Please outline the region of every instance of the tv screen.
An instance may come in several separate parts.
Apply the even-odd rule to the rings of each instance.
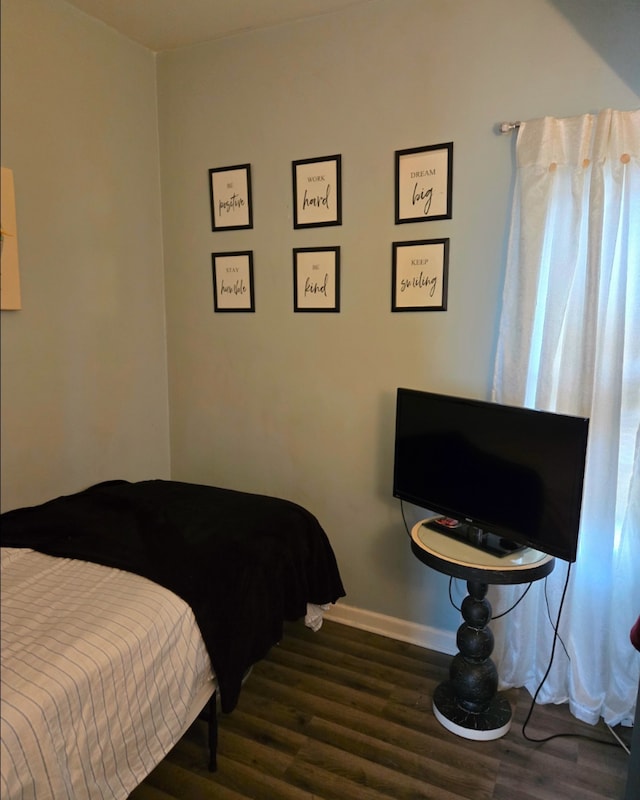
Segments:
[[[503,556],[521,546],[527,546],[567,561],[576,559],[589,420],[583,418],[409,389],[399,388],[397,392],[393,495],[442,516],[432,527]]]

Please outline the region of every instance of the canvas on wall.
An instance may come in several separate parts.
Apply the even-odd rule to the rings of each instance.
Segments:
[[[1,212],[0,227],[1,231],[0,244],[0,297],[2,310],[17,310],[21,308],[21,298],[19,274],[17,231],[13,171],[2,166],[0,180],[1,193],[0,204]]]

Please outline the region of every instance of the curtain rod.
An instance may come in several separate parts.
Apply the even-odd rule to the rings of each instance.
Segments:
[[[511,132],[511,131],[520,127],[521,123],[519,120],[514,122],[503,122],[498,125],[499,132],[503,134]]]

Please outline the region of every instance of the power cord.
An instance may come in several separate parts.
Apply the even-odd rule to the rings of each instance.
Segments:
[[[404,503],[401,499],[400,503],[400,507],[404,525],[406,532],[408,536],[411,536],[411,532],[408,525],[405,514]]]
[[[544,584],[544,591],[545,603],[549,622],[553,628],[554,626],[551,617],[551,613],[547,589],[548,587],[548,577],[545,577]],[[568,660],[571,661],[571,659],[562,637],[558,634],[558,628],[560,617],[559,615],[558,618],[557,623],[554,630],[558,640],[561,644]],[[569,575],[568,574],[566,580],[568,585]],[[568,573],[571,569],[571,565],[569,564]]]
[[[552,646],[549,662],[544,675],[533,696],[527,716],[522,727],[522,736],[529,741],[539,743],[549,741],[555,738],[574,736],[575,734],[566,733],[554,734],[540,739],[536,739],[527,735],[526,728],[529,722],[533,712],[537,698],[551,670],[555,653],[556,645],[559,636],[558,631],[565,598],[569,582],[571,570],[571,563],[569,563],[555,625],[552,624],[554,631]],[[547,608],[549,613],[548,601]]]
[[[500,618],[506,615],[512,611],[524,598],[530,589],[533,584],[529,583],[526,588],[522,594],[518,599],[510,608],[503,612],[497,615],[492,615],[491,619],[492,621]]]
[[[552,647],[548,665],[545,673],[533,696],[528,713],[522,727],[522,734],[525,739],[534,743],[544,743],[557,738],[579,738],[605,745],[615,746],[619,743],[626,749],[621,741],[609,726],[607,726],[618,742],[609,741],[583,734],[571,733],[557,733],[541,738],[535,738],[528,735],[526,729],[533,712],[537,698],[550,673],[554,658],[557,641],[560,640],[567,656],[570,660],[567,650],[558,632],[561,616],[568,587],[571,571],[571,563],[569,563],[555,625],[551,622],[551,618],[546,589],[546,578],[545,582],[545,598],[549,619],[552,625],[554,632]]]
[[[497,615],[492,615],[490,621],[496,620],[510,613],[524,598],[531,587],[533,583],[529,583],[521,595],[511,607]],[[450,576],[449,583],[449,599],[452,606],[461,613],[461,608],[454,602],[452,594],[452,586],[454,578]]]

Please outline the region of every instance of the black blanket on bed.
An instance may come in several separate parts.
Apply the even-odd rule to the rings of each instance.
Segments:
[[[282,499],[195,484],[158,480],[138,482],[110,481],[39,505],[6,512],[0,518],[2,546],[29,547],[48,554],[95,562],[139,574],[173,591],[191,605],[219,683],[222,710],[229,713],[236,706],[244,672],[282,638],[284,620],[296,620],[306,614],[306,603],[332,603],[345,594],[333,550],[317,519],[302,507]]]

